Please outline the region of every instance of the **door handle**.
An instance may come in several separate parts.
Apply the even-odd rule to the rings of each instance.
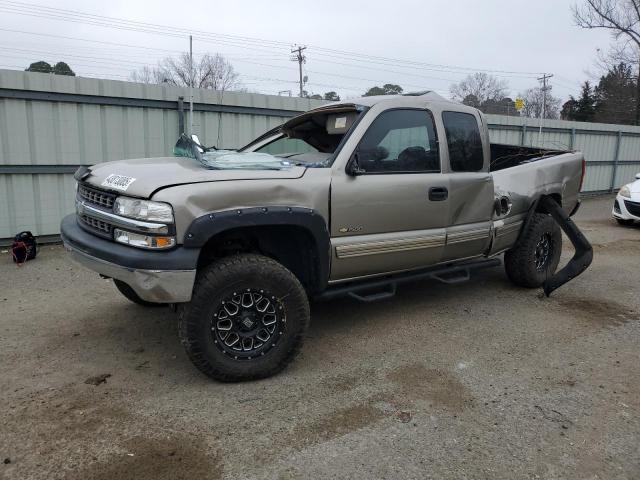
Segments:
[[[447,199],[448,197],[448,189],[445,187],[431,187],[429,190],[429,200],[434,201],[443,201]]]

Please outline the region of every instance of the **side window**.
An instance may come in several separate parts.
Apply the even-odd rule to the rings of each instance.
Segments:
[[[300,139],[294,139],[284,136],[263,146],[256,150],[257,152],[268,153],[273,155],[284,154],[295,154],[317,152],[317,149]]]
[[[359,167],[367,173],[428,172],[440,172],[440,164],[434,124],[431,114],[424,110],[399,109],[382,112],[374,121],[364,135],[357,148]]]
[[[443,112],[442,116],[446,134],[448,147],[451,170],[459,172],[469,172],[478,171],[483,168],[484,160],[481,137],[476,117],[470,114],[458,112]]]

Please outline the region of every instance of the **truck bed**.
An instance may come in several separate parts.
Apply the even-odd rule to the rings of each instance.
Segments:
[[[497,171],[527,163],[535,162],[542,159],[563,154],[569,152],[558,150],[552,150],[529,147],[512,145],[490,143],[491,158],[490,163],[490,171]]]
[[[490,170],[493,178],[496,196],[507,195],[513,203],[511,216],[526,213],[532,201],[543,195],[557,194],[561,198],[562,206],[568,213],[573,210],[577,202],[584,170],[584,158],[582,152],[566,152],[554,150],[544,150],[525,147],[491,144],[492,157]]]

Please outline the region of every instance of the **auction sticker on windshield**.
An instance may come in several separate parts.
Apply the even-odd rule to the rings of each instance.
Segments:
[[[128,188],[136,179],[132,177],[121,175],[114,174],[110,174],[101,184],[103,186],[115,189],[122,191],[126,191]]]

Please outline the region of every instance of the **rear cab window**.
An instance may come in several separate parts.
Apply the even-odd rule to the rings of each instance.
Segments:
[[[476,172],[482,170],[484,165],[484,157],[481,136],[477,120],[475,116],[468,113],[446,111],[442,113],[442,118],[445,129],[449,154],[449,159],[451,171],[456,172]]]

